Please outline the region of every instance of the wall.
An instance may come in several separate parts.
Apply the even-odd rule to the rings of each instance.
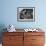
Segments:
[[[0,0],[0,31],[2,31],[2,29],[6,27],[10,24],[12,24],[17,28],[23,29],[24,28],[35,28],[39,27],[42,28],[46,33],[46,7],[45,3],[46,5],[46,0],[19,0],[21,1],[17,0]],[[17,7],[35,7],[35,22],[18,22],[17,19]]]
[[[0,17],[0,25],[3,25],[3,28],[5,25],[5,27],[9,25],[9,24],[13,24],[16,28],[23,28],[21,29],[26,28],[30,28],[28,27],[33,28],[38,28],[36,27],[46,28],[46,20],[45,22],[46,18],[46,7],[45,3],[46,5],[46,0],[19,0],[21,1],[15,0],[0,0],[0,9],[1,7],[0,12],[1,12]],[[17,19],[17,7],[35,7],[35,22],[18,22]]]

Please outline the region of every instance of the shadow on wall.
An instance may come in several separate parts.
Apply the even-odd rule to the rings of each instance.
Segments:
[[[3,34],[2,33],[7,31],[3,29],[6,28],[4,24],[0,24],[0,43],[2,43],[2,38]]]

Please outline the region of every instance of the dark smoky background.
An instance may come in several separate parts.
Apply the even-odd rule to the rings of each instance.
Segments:
[[[33,19],[33,9],[22,9],[20,13],[20,19]]]

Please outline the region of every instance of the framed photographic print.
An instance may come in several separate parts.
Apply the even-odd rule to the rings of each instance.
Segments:
[[[18,7],[17,10],[17,21],[26,22],[34,22],[35,20],[35,7]]]

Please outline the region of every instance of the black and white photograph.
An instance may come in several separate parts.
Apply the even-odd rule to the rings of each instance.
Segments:
[[[35,21],[35,7],[18,7],[17,10],[17,20],[20,21],[26,21],[24,22],[28,21],[26,22],[31,21],[29,22],[34,21]]]

